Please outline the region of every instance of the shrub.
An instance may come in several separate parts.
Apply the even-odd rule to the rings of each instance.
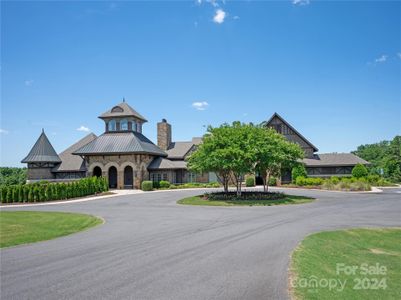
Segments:
[[[321,178],[307,178],[300,176],[298,176],[296,180],[296,185],[303,186],[319,186],[323,184],[323,179]]]
[[[303,164],[297,164],[292,170],[291,174],[293,183],[296,183],[296,181],[298,177],[302,177],[306,178],[307,177],[307,173],[305,168]]]
[[[335,185],[332,179],[328,179],[330,180],[325,180],[322,185],[322,188],[325,189],[329,190],[333,190],[335,189]]]
[[[357,164],[352,170],[352,176],[356,178],[360,178],[365,177],[368,175],[368,171],[366,167],[365,166],[361,164]]]
[[[277,181],[276,177],[270,177],[268,183],[269,186],[275,186],[277,185]]]
[[[340,179],[338,177],[334,176],[333,175],[330,179],[331,183],[335,185],[339,183],[340,181]]]
[[[217,182],[211,182],[207,184],[207,187],[212,188],[219,188],[221,185]]]
[[[154,183],[151,181],[142,181],[141,185],[141,189],[144,191],[152,191],[153,189]]]
[[[362,181],[357,181],[352,183],[351,182],[349,190],[352,191],[367,191],[371,190],[371,186],[367,183]]]
[[[253,191],[251,192],[243,192],[242,191],[241,196],[238,196],[236,192],[220,192],[208,193],[204,194],[204,197],[211,201],[215,200],[218,201],[222,201],[245,200],[276,200],[285,198],[286,196],[285,194],[276,192],[261,192]]]
[[[152,187],[156,189],[160,188],[160,181],[153,181],[152,183]]]
[[[245,183],[247,188],[248,187],[254,187],[255,185],[255,177],[251,176],[249,177],[247,177]]]
[[[170,183],[169,181],[165,181],[163,180],[159,182],[160,189],[161,188],[168,188],[170,187]]]

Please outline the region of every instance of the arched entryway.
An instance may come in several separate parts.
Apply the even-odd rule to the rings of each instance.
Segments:
[[[111,166],[108,171],[108,175],[109,187],[112,188],[117,188],[117,171],[116,167],[112,166]]]
[[[96,166],[93,170],[93,176],[100,177],[102,176],[102,169],[98,166]]]
[[[133,168],[130,166],[126,166],[124,169],[124,188],[131,189],[133,188]]]

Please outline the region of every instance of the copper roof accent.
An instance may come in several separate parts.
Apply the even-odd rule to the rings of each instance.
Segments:
[[[58,163],[62,162],[61,161],[61,160],[54,149],[43,130],[42,131],[42,132],[38,139],[32,148],[29,153],[21,162],[24,163],[47,162]]]
[[[106,112],[99,116],[99,118],[104,119],[106,119],[116,117],[134,117],[143,121],[143,122],[147,122],[147,120],[140,114],[125,102],[122,102]]]
[[[142,134],[138,132],[108,132],[101,135],[91,142],[77,150],[72,153],[78,155],[91,155],[114,154],[147,154],[159,156],[167,156],[167,154],[154,144]]]
[[[62,172],[75,171],[82,172],[86,171],[86,167],[83,158],[77,155],[73,155],[73,152],[81,148],[96,139],[98,137],[94,133],[90,133],[68,148],[59,154],[59,156],[62,162],[58,165],[52,169],[52,172]]]

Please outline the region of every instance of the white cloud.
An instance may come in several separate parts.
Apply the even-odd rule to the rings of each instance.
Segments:
[[[241,18],[238,16],[234,16],[233,19],[236,20],[237,20]]]
[[[30,79],[29,80],[25,80],[24,82],[25,86],[32,86],[34,82],[34,80]]]
[[[226,11],[225,13],[222,9],[218,9],[215,14],[213,18],[213,21],[216,23],[220,24],[224,22],[226,15]]]
[[[82,125],[80,127],[76,129],[77,131],[88,132],[91,130],[89,128]]]
[[[205,0],[208,2],[214,7],[218,7],[219,5],[217,2],[217,0]]]
[[[386,61],[387,59],[387,55],[381,55],[380,57],[375,59],[375,63],[382,63]]]
[[[401,60],[401,52],[400,52],[396,54],[398,55],[398,56]]]
[[[310,4],[310,0],[292,0],[292,4],[297,5],[306,5]]]
[[[0,129],[0,134],[8,134],[9,132],[9,131],[4,129]]]
[[[208,102],[204,101],[199,101],[201,102],[194,102],[192,103],[192,107],[196,109],[197,110],[201,110],[199,111],[207,110],[205,109],[209,106]]]

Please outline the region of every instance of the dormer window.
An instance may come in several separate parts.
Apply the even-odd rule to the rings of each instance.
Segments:
[[[116,131],[116,121],[114,120],[110,120],[108,123],[108,131]]]
[[[120,130],[123,131],[127,131],[128,129],[128,123],[127,119],[124,119],[120,121]]]
[[[132,121],[132,129],[133,131],[137,131],[137,123],[134,121]]]
[[[112,113],[117,112],[123,112],[124,111],[120,106],[117,106],[113,107],[111,111]]]

